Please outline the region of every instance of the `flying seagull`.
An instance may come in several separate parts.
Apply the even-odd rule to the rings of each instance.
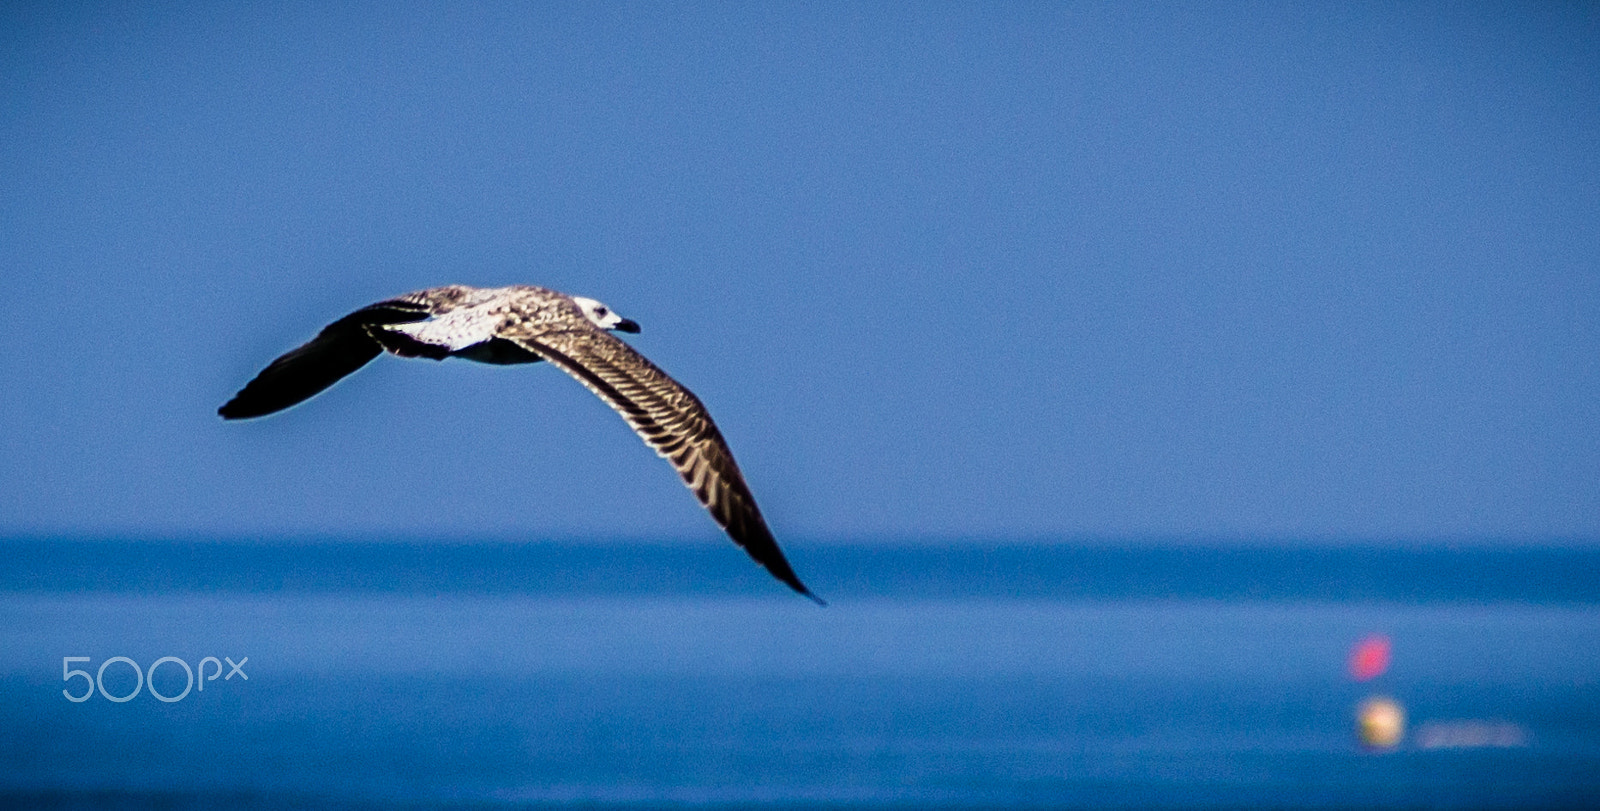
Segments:
[[[609,331],[637,333],[640,327],[596,300],[523,284],[492,289],[453,285],[414,292],[362,308],[328,325],[314,339],[274,360],[217,412],[226,420],[253,418],[283,410],[314,396],[386,351],[401,357],[443,360],[451,356],[500,366],[546,360],[572,376],[614,409],[653,450],[671,462],[690,490],[732,540],[774,576],[798,593],[824,605],[798,578],[775,541],[727,445],[705,407],[695,395]]]

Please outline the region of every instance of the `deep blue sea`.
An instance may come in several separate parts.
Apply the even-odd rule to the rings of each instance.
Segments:
[[[1208,543],[1129,546],[1102,544],[790,545],[795,567],[830,605],[823,609],[782,589],[734,548],[717,544],[280,541],[145,541],[33,538],[0,542],[0,806],[59,808],[277,807],[412,808],[976,808],[1600,808],[1600,550],[1308,548]],[[1367,749],[1356,739],[1356,706],[1372,696],[1389,696],[1405,710],[1405,734],[1394,748]],[[1388,672],[1358,683],[1347,668],[1353,645],[1376,633],[1392,642]]]

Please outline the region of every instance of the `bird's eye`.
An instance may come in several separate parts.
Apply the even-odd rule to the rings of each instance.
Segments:
[[[608,311],[606,307],[602,306],[598,306],[595,310],[596,315],[603,317],[607,314]]]

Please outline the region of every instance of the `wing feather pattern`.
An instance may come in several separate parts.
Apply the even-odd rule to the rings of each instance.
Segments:
[[[826,604],[802,583],[786,559],[766,523],[722,435],[699,398],[624,342],[601,331],[582,329],[540,333],[536,336],[506,336],[567,372],[613,408],[654,451],[671,462],[686,485],[730,537],[770,573],[797,592],[821,604]]]
[[[277,358],[217,411],[224,419],[243,419],[263,416],[282,410],[306,400],[362,367],[382,352],[383,346],[369,334],[368,326],[419,321],[429,317],[430,311],[426,304],[404,298],[386,301],[363,308],[330,324],[309,342]]]

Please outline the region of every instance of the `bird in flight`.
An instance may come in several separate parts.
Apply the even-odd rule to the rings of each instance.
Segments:
[[[452,356],[500,366],[547,361],[573,377],[613,408],[657,454],[670,461],[690,490],[731,539],[774,576],[798,593],[824,605],[798,578],[774,539],[722,435],[699,398],[610,332],[639,333],[639,324],[620,316],[599,301],[533,286],[486,288],[452,285],[414,292],[365,307],[333,322],[307,343],[276,359],[217,411],[225,420],[255,418],[289,408],[319,393],[386,351],[401,357],[443,360]]]

